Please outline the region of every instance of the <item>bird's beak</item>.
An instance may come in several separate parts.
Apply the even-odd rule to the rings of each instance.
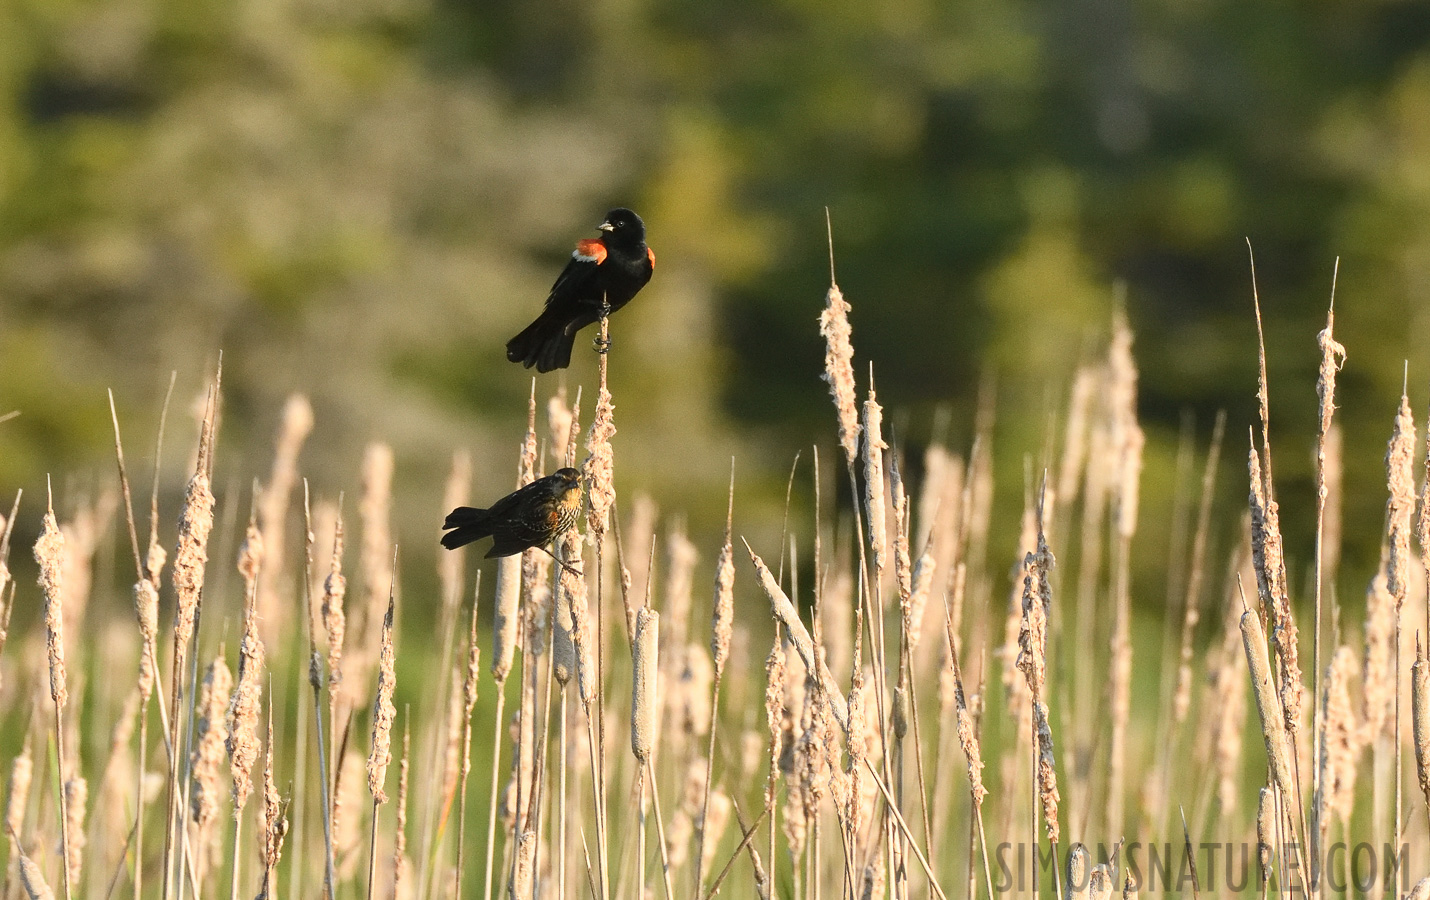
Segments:
[[[608,221],[607,221],[598,226],[599,230],[606,232],[611,232],[614,230],[615,226]]]

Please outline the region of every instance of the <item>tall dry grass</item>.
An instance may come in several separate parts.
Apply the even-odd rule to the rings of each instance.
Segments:
[[[0,896],[163,896],[574,897],[944,898],[1010,894],[1099,898],[1159,891],[1137,847],[1252,846],[1246,890],[1337,894],[1349,864],[1318,865],[1332,846],[1365,840],[1411,847],[1399,880],[1371,891],[1405,893],[1430,862],[1430,621],[1424,609],[1430,550],[1430,495],[1408,393],[1388,407],[1383,571],[1369,585],[1366,615],[1340,600],[1361,592],[1339,578],[1342,520],[1343,469],[1380,463],[1345,459],[1334,420],[1336,379],[1349,358],[1329,316],[1315,348],[1260,347],[1257,422],[1248,425],[1246,508],[1238,525],[1217,502],[1225,424],[1218,418],[1203,455],[1184,440],[1171,545],[1157,548],[1138,527],[1146,440],[1138,418],[1135,339],[1123,315],[1111,321],[1104,350],[1084,360],[1024,470],[1020,534],[995,535],[994,410],[984,401],[966,449],[933,442],[916,455],[886,423],[882,398],[856,378],[855,308],[832,280],[819,319],[835,416],[788,487],[813,485],[813,517],[747,518],[733,460],[724,528],[709,539],[628,486],[603,352],[589,428],[581,429],[579,397],[529,395],[526,433],[515,437],[517,487],[562,464],[582,468],[589,514],[551,547],[497,562],[489,600],[458,553],[441,557],[436,598],[406,597],[395,543],[433,538],[392,532],[398,459],[374,442],[353,481],[360,497],[355,525],[344,523],[342,498],[309,497],[302,448],[325,431],[302,396],[288,401],[266,483],[216,496],[214,485],[245,480],[219,456],[220,377],[206,388],[191,476],[171,535],[152,491],[148,545],[140,542],[116,414],[113,418],[124,526],[111,514],[119,501],[62,492],[39,511],[17,501],[0,524],[0,714],[23,728],[10,741],[4,814],[9,862]],[[1314,495],[1281,495],[1274,470],[1267,352],[1318,354],[1317,428],[1314,453]],[[102,612],[115,590],[97,547],[128,538],[136,619],[110,627]],[[1283,505],[1315,513],[1314,559],[1292,560],[1280,525]],[[40,584],[17,584],[8,566],[11,534],[29,516]],[[443,504],[465,503],[480,464],[455,454]],[[1167,606],[1160,611],[1132,576],[1151,557],[1168,573]],[[830,492],[819,448],[836,443],[849,492]],[[11,634],[15,603],[43,606],[42,630]],[[207,565],[223,547],[242,587],[229,592]],[[1197,895],[1234,892],[1198,858]],[[395,802],[385,811],[396,725],[403,727]],[[134,691],[116,691],[107,677],[116,657],[137,677]],[[173,545],[172,585],[163,584],[166,542]],[[230,677],[223,646],[237,646],[237,678]],[[478,650],[486,627],[492,642],[485,671]]]

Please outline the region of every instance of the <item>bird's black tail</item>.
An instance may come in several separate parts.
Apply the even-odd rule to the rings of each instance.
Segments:
[[[543,373],[569,366],[575,338],[574,330],[567,332],[566,323],[544,311],[539,317],[506,344],[508,361],[518,362],[528,368],[535,366],[539,372]]]
[[[443,528],[450,530],[441,537],[441,544],[447,549],[452,550],[488,536],[492,533],[488,510],[468,507],[458,507],[447,516]]]

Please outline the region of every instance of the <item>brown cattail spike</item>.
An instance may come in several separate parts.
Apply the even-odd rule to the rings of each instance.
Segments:
[[[632,712],[631,725],[631,741],[633,753],[642,765],[648,762],[656,740],[659,622],[659,613],[647,608],[641,608],[637,615],[635,632]]]
[[[394,598],[390,596],[382,627],[377,690],[373,712],[371,743],[367,764],[367,779],[368,787],[376,803],[384,803],[388,800],[384,790],[386,771],[391,761],[391,731],[395,718],[395,706],[393,700],[395,688],[395,655],[393,643]]]

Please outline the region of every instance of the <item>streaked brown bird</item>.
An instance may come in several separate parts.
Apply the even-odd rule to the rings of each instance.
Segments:
[[[487,558],[510,556],[532,548],[544,548],[562,534],[576,525],[581,509],[582,497],[581,473],[575,468],[562,468],[552,474],[536,480],[498,500],[489,508],[457,507],[446,517],[441,544],[449,551],[489,536],[495,539],[487,554]]]

